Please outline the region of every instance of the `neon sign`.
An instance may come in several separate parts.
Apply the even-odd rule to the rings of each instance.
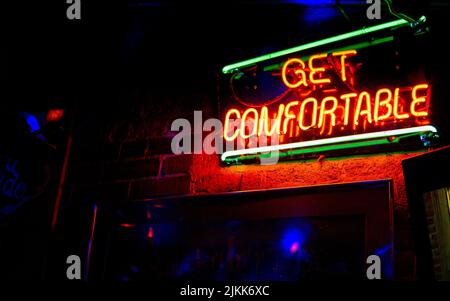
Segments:
[[[284,62],[278,75],[287,92],[282,100],[275,104],[233,107],[228,109],[224,118],[224,139],[229,142],[236,142],[244,145],[243,149],[227,152],[222,155],[222,160],[235,156],[259,153],[276,150],[292,150],[292,149],[327,145],[344,142],[353,142],[397,135],[428,132],[435,133],[436,129],[430,125],[429,114],[431,86],[424,79],[409,86],[386,85],[373,89],[357,88],[356,82],[359,65],[351,61],[358,57],[358,51],[353,49],[311,55],[307,61],[297,57],[291,57]],[[281,145],[259,147],[244,142],[250,138],[271,137],[278,134]]]

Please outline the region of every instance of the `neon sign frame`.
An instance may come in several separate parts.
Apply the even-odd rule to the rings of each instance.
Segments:
[[[376,145],[397,143],[402,137],[428,134],[435,135],[438,130],[433,126],[428,124],[419,126],[343,136],[290,143],[277,145],[254,147],[228,151],[221,155],[221,160],[226,162],[234,160],[233,158],[246,159],[257,156],[266,156],[266,153],[270,153],[276,151],[283,151],[282,156],[310,153],[314,152],[362,147]],[[221,71],[225,74],[234,72],[241,68],[249,67],[261,62],[293,53],[325,45],[382,30],[403,27],[410,24],[408,21],[401,19],[353,31],[295,47],[279,51],[225,66]],[[356,49],[368,47],[372,45],[371,41],[354,45],[359,47],[345,47],[336,49],[332,52],[340,52],[344,53],[341,59],[342,72],[341,73],[343,82],[347,80],[345,76],[345,53],[356,54]],[[428,88],[428,84],[420,84],[413,87],[412,95],[414,99],[411,105],[411,114],[417,117],[422,116],[427,116],[427,112],[414,111],[413,104],[424,101],[424,97],[414,97],[416,89],[424,87]],[[282,79],[284,83],[288,88],[296,88],[302,85],[307,86],[306,82],[298,82],[294,84],[290,87],[290,83],[284,76],[284,72],[288,62],[293,60],[302,67],[306,66],[300,58],[298,59],[291,59],[284,63],[282,67]],[[326,80],[320,79],[316,79],[310,74],[309,79],[312,84],[327,84]],[[395,117],[400,119],[405,118],[406,112],[402,115],[397,112],[395,106],[395,96],[394,99],[394,108],[390,105]],[[381,89],[375,94],[379,104],[389,105],[386,100],[380,101],[379,96],[385,89]],[[392,36],[377,40],[375,44],[388,42],[393,40]],[[225,140],[230,141],[235,139],[227,139],[226,129],[225,125],[224,136]],[[309,56],[310,60],[308,62],[309,68],[313,70],[311,64],[311,56]],[[312,58],[321,58],[319,54],[315,54]],[[251,107],[252,113],[256,115],[255,110]],[[302,78],[306,81],[306,76],[304,73]],[[392,97],[392,92],[390,93],[389,102]],[[324,70],[316,69],[319,72]],[[394,89],[396,94],[398,89]],[[259,134],[262,129],[258,129]],[[266,72],[267,67],[263,68]],[[248,114],[247,111],[242,114]],[[380,118],[376,123],[380,120],[385,118]],[[282,128],[285,129],[285,123]],[[360,93],[368,93],[364,91]],[[380,116],[385,117],[386,114]],[[236,131],[233,136],[238,133]],[[232,111],[230,110],[227,115]]]
[[[437,129],[431,125],[423,126],[415,127],[385,131],[344,136],[307,141],[298,142],[287,144],[274,145],[230,151],[225,152],[221,156],[221,160],[224,161],[230,157],[263,153],[293,149],[306,149],[312,147],[332,145],[340,143],[353,142],[360,142],[366,140],[381,138],[385,138],[376,141],[375,145],[390,141],[386,138],[393,137],[397,137],[402,135],[413,134],[437,133]],[[370,142],[366,145],[372,144]],[[366,146],[365,144],[360,146]]]

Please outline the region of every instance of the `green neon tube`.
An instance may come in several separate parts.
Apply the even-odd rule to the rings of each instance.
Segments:
[[[358,43],[343,47],[337,48],[327,51],[328,53],[344,51],[349,50],[358,50],[386,43],[391,42],[394,40],[394,36],[388,36],[388,37],[376,39],[376,40]],[[280,63],[264,67],[263,71],[271,71],[281,69],[284,63],[285,62],[281,63]],[[300,58],[304,61],[308,60],[310,56],[304,56]]]
[[[279,153],[277,157],[283,158],[283,157],[299,155],[312,153],[319,152],[324,152],[334,150],[350,149],[355,148],[365,147],[377,145],[390,144],[398,143],[400,139],[396,139],[391,141],[385,138],[382,139],[356,142],[346,143],[334,145],[329,145],[320,147],[316,147],[301,149],[297,149]],[[269,154],[252,155],[240,158],[237,158],[238,161],[245,161],[258,158],[270,158],[272,155],[272,153],[267,153]],[[235,161],[236,159],[228,158],[224,161],[227,162]],[[412,135],[418,135],[417,134]]]
[[[221,156],[221,160],[224,161],[229,157],[270,152],[275,151],[287,150],[305,148],[335,144],[347,142],[353,142],[372,139],[383,138],[408,134],[427,132],[437,133],[437,131],[435,127],[431,125],[422,126],[400,129],[368,133],[344,136],[308,141],[297,142],[288,144],[266,146],[246,149],[236,150],[224,152]]]
[[[222,70],[223,73],[226,74],[238,68],[245,67],[256,64],[256,63],[275,58],[289,54],[301,51],[344,40],[358,36],[364,35],[385,29],[399,26],[403,26],[409,24],[407,20],[401,19],[393,21],[361,29],[338,35],[320,40],[302,45],[287,49],[275,52],[250,59],[246,60],[233,64],[225,66]]]
[[[317,152],[323,152],[333,150],[337,150],[355,148],[372,146],[377,145],[390,144],[397,143],[398,139],[391,142],[386,138],[381,139],[373,140],[354,142],[334,145],[329,145],[320,147],[316,147],[303,149],[299,149],[288,151],[284,153],[279,153],[284,156],[288,156],[295,155],[305,154]]]

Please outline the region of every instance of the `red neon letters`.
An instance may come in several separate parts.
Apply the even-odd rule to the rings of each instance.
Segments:
[[[271,136],[277,134],[289,137],[301,135],[302,132],[317,130],[317,135],[332,135],[335,129],[341,131],[358,129],[363,132],[367,127],[383,127],[388,123],[393,124],[402,120],[413,123],[422,122],[428,116],[429,94],[429,86],[425,83],[418,84],[411,88],[387,87],[380,88],[374,92],[364,91],[338,94],[335,89],[333,81],[338,80],[345,82],[349,80],[348,71],[351,65],[346,59],[358,53],[354,50],[335,52],[328,56],[324,54],[317,54],[310,57],[307,63],[298,58],[289,59],[284,64],[281,71],[281,79],[288,88],[300,91],[307,88],[322,89],[322,97],[302,96],[301,92],[297,94],[300,99],[282,103],[275,107],[248,108],[243,110],[232,108],[225,114],[224,137],[227,141],[232,141],[239,137],[245,139],[256,136]],[[330,77],[328,71],[331,67],[339,77]],[[334,61],[333,66],[326,65],[330,60]]]
[[[303,85],[306,87],[310,85],[328,84],[331,83],[331,79],[324,76],[326,68],[323,61],[327,58],[327,54],[317,54],[310,57],[308,63],[308,69],[305,64],[301,59],[297,58],[290,59],[282,66],[282,79],[284,84],[288,87],[294,89]],[[356,55],[356,50],[351,50],[347,51],[335,52],[330,56],[340,58],[340,77],[342,81],[347,81],[346,68],[347,64],[346,59],[350,56]]]
[[[400,95],[398,87],[393,90],[386,88],[379,89],[375,94],[364,91],[358,94],[354,93],[343,94],[339,97],[327,96],[320,100],[310,96],[302,101],[292,101],[286,104],[279,104],[275,118],[269,118],[268,107],[262,107],[259,111],[254,108],[246,109],[242,114],[236,109],[231,109],[227,112],[225,120],[225,139],[229,141],[234,140],[239,135],[245,139],[255,135],[261,136],[263,132],[269,137],[275,133],[284,134],[288,133],[288,125],[293,121],[303,131],[316,128],[330,128],[329,135],[336,126],[342,127],[351,126],[355,128],[363,124],[370,124],[382,126],[381,121],[408,119],[427,116],[427,96],[428,84],[418,84],[409,93],[409,106],[400,107],[399,102]],[[238,125],[233,131],[229,124],[233,121],[239,120]],[[408,98],[408,93],[404,93],[403,97]],[[249,131],[249,125],[253,128]]]

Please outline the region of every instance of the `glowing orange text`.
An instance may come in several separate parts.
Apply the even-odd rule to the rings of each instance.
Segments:
[[[411,88],[382,88],[373,93],[365,91],[357,93],[349,93],[338,96],[326,96],[321,99],[310,97],[300,100],[291,101],[285,104],[280,104],[275,108],[270,110],[265,106],[258,108],[251,108],[241,111],[235,108],[229,109],[225,116],[224,137],[228,142],[234,140],[239,136],[244,139],[263,134],[267,136],[278,134],[292,136],[296,133],[317,130],[319,135],[331,135],[335,129],[346,130],[364,129],[368,126],[377,127],[382,127],[389,123],[411,120],[413,123],[428,118],[429,88],[428,84],[419,84]],[[306,81],[306,77],[296,83],[289,83],[295,86],[303,85]],[[320,80],[313,75],[309,80]]]
[[[294,89],[303,86],[332,84],[331,78],[327,77],[325,72],[327,68],[331,67],[327,62],[328,55],[324,53],[325,54],[317,54],[310,57],[307,64],[299,58],[290,59],[285,62],[282,68],[281,76],[284,84],[288,87]],[[347,51],[335,52],[330,55],[330,57],[338,59],[339,75],[342,81],[347,81],[347,63],[346,59],[349,57],[357,54],[356,50],[349,50]]]

